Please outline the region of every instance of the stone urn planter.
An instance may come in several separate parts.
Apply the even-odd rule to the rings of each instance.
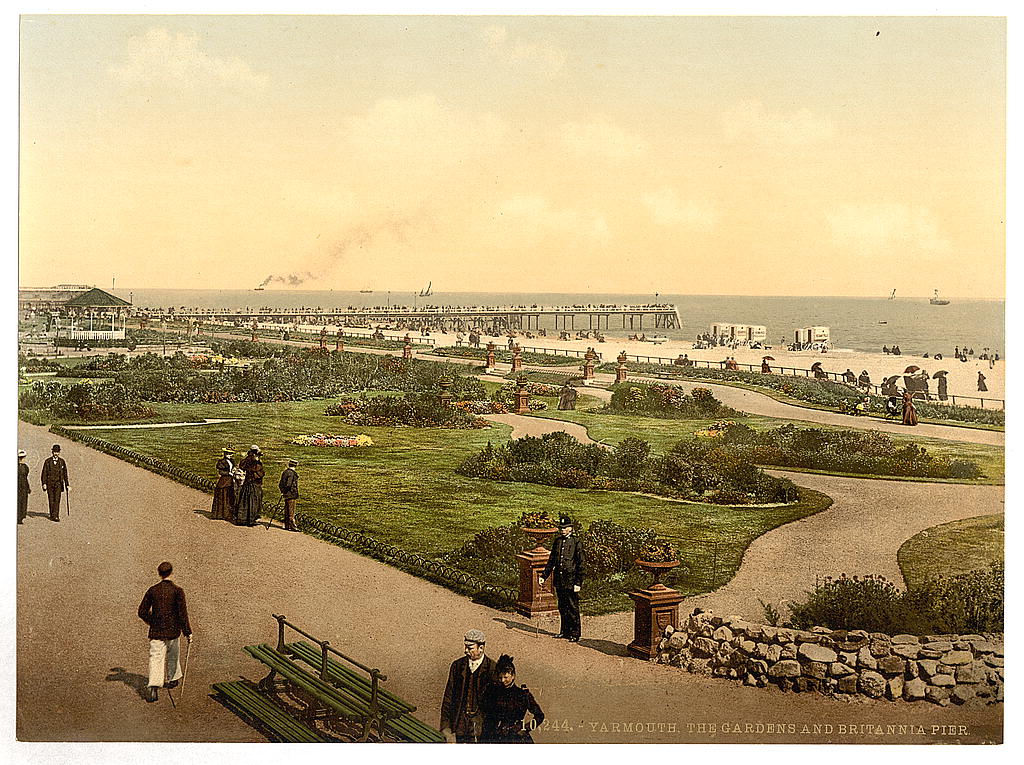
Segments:
[[[669,589],[660,583],[662,577],[674,568],[680,565],[680,560],[675,560],[664,562],[637,559],[635,562],[640,569],[653,576],[653,582],[649,589],[653,590],[664,589]]]
[[[529,617],[557,612],[557,601],[552,588],[553,583],[547,580],[543,586],[539,583],[540,576],[550,557],[550,553],[542,544],[557,532],[556,528],[544,528],[520,527],[524,534],[529,537],[534,545],[533,549],[527,549],[517,555],[519,566],[519,597],[516,603],[516,612]]]

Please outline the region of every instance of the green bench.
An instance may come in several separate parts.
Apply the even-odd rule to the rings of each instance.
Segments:
[[[444,737],[439,731],[411,715],[417,708],[395,695],[378,687],[377,697],[385,729],[399,739],[413,743],[444,743]],[[321,678],[370,704],[373,696],[373,685],[371,680],[332,658],[328,657],[326,661],[326,672]],[[283,652],[317,669],[324,669],[323,651],[304,640],[292,643],[285,644]]]
[[[265,733],[271,741],[286,743],[324,743],[332,740],[293,717],[246,680],[212,684],[213,689],[226,706]]]

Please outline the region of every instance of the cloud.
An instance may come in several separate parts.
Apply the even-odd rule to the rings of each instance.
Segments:
[[[934,214],[925,207],[885,202],[843,205],[828,217],[834,238],[840,244],[848,246],[862,253],[914,258],[920,257],[939,258],[952,253],[952,244],[943,232]]]
[[[609,229],[604,216],[593,212],[585,212],[569,209],[553,209],[545,197],[524,195],[510,198],[499,205],[498,212],[503,217],[517,220],[526,231],[526,228],[551,230],[598,239],[608,239]]]
[[[250,65],[238,58],[219,58],[211,56],[200,48],[199,36],[195,33],[171,32],[165,29],[152,28],[129,39],[126,60],[122,64],[110,67],[109,72],[113,78],[124,84],[162,85],[185,90],[211,85],[223,86],[244,89],[261,89],[267,85],[267,75],[255,71]]]
[[[805,108],[790,113],[770,112],[759,100],[745,100],[723,113],[721,119],[725,135],[729,140],[748,139],[768,145],[799,146],[831,139],[835,132],[835,126],[830,118],[815,114]]]
[[[440,103],[433,93],[424,93],[407,98],[378,100],[364,115],[348,119],[343,130],[346,139],[353,150],[365,157],[405,163],[413,162],[418,166],[452,163],[474,158],[498,148],[507,130],[506,124],[492,114],[477,115],[449,108]]]
[[[646,150],[645,141],[639,136],[629,134],[619,126],[607,121],[598,121],[589,123],[570,122],[563,125],[560,136],[562,145],[573,153],[590,158],[599,157],[616,160],[622,160],[642,155]]]
[[[700,200],[682,199],[674,189],[666,188],[645,194],[641,198],[641,202],[647,209],[655,223],[664,226],[679,226],[690,229],[707,230],[715,226],[719,218],[718,212],[710,203]]]
[[[567,56],[561,49],[551,45],[530,42],[521,38],[510,38],[506,27],[497,25],[489,25],[482,32],[482,37],[488,51],[496,58],[515,67],[520,66],[542,75],[553,76],[563,69]]]

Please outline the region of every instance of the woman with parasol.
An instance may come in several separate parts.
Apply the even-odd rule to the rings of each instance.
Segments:
[[[933,374],[933,378],[937,380],[937,393],[939,401],[944,401],[948,400],[948,382],[946,376],[948,372],[944,370],[940,370]]]
[[[910,390],[904,389],[902,396],[903,405],[902,408],[902,420],[904,425],[915,426],[919,423],[916,409],[913,403],[913,395]]]
[[[766,356],[762,358],[761,373],[764,374],[772,374],[771,368],[768,362],[770,361],[774,361],[774,358],[770,356]]]

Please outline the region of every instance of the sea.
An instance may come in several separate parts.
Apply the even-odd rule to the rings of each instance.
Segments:
[[[883,346],[898,345],[903,353],[917,355],[941,353],[950,356],[956,346],[973,349],[976,355],[988,349],[1005,357],[1005,301],[949,298],[949,305],[931,305],[927,298],[808,297],[692,295],[454,292],[435,291],[427,298],[411,292],[310,291],[278,289],[250,290],[115,289],[113,293],[141,307],[249,309],[270,308],[315,308],[330,309],[400,305],[411,307],[438,306],[547,306],[669,303],[677,307],[682,327],[665,331],[644,325],[646,335],[661,334],[674,340],[691,339],[720,322],[766,326],[769,343],[792,342],[795,329],[810,326],[828,326],[834,347],[880,353]],[[617,328],[613,319],[607,336],[632,334],[633,330]],[[587,329],[578,322],[577,329]]]

